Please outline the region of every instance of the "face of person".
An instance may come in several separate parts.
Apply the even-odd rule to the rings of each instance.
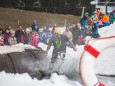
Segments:
[[[6,32],[7,33],[11,32],[7,29]]]
[[[37,23],[37,20],[32,21],[35,23]]]
[[[14,37],[15,35],[15,33],[12,33],[11,36]]]
[[[77,26],[79,28],[82,26],[78,23]]]
[[[30,34],[30,31],[26,31],[26,34]]]
[[[97,9],[97,11],[100,11],[100,9]]]
[[[56,33],[55,34],[56,37],[60,37],[60,34]]]
[[[85,16],[88,17],[88,15]]]
[[[19,26],[19,30],[22,30],[23,29],[22,26]]]

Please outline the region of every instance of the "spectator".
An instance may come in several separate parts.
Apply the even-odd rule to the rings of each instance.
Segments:
[[[38,34],[36,34],[33,30],[31,33],[30,43],[29,43],[31,46],[38,47]]]
[[[49,30],[49,27],[45,29],[44,32],[46,36],[46,43],[48,43],[50,38],[52,37],[52,31]]]
[[[109,17],[109,13],[107,11],[106,15],[105,13],[102,19],[103,25],[104,26],[109,26],[110,25],[109,20],[110,20]]]
[[[81,37],[81,34],[83,38],[84,37],[83,34],[83,32],[84,31],[80,30],[80,27],[76,25],[76,27],[71,29],[71,31],[73,35],[73,43],[75,46],[78,42],[77,41],[80,35]]]
[[[97,8],[96,13],[96,14],[98,18],[103,15],[102,14],[100,11],[100,8]]]
[[[110,21],[109,19],[110,23],[111,24],[112,24],[114,20],[114,13],[112,11],[110,14]]]
[[[26,28],[24,36],[24,44],[29,44],[31,35],[30,32],[31,30],[28,28]]]
[[[62,34],[68,37],[70,40],[71,42],[73,39],[73,35],[71,31],[70,32],[69,27],[66,27],[66,29]]]
[[[83,17],[80,21],[80,22],[84,29],[85,27],[86,26],[88,25],[88,21],[87,23],[89,14],[90,13],[86,12]]]
[[[36,18],[33,22],[32,26],[31,24],[32,30],[36,30],[34,29],[39,27],[39,25],[37,23],[37,22]]]
[[[89,30],[88,26],[85,26],[84,30],[85,34],[85,35],[89,35]]]
[[[95,24],[95,26],[93,30],[92,35],[93,38],[97,38],[101,36],[99,35],[98,30],[99,24]]]
[[[95,32],[97,28],[97,26],[96,26],[98,23],[98,18],[96,14],[96,12],[94,12],[91,17],[93,23],[92,32],[92,33],[96,33]]]
[[[8,40],[9,45],[13,45],[17,44],[17,41],[15,35],[15,31],[12,30],[11,32],[11,36]]]
[[[40,29],[39,32],[39,42],[47,43],[46,42],[46,34],[43,33],[43,29]]]
[[[10,30],[7,28],[6,27],[4,34],[4,45],[9,45],[8,40],[11,36]]]
[[[24,43],[24,37],[23,39],[24,35],[23,29],[21,24],[20,26],[19,24],[18,29],[17,31],[16,29],[15,36],[17,40],[17,43]]]
[[[113,22],[115,22],[115,10],[113,10]]]
[[[35,26],[33,31],[37,34],[39,33],[39,29],[38,26]]]
[[[94,25],[95,24],[98,22],[98,15],[97,17],[96,12],[92,13],[91,19]]]
[[[82,28],[80,23],[77,23],[77,27],[79,30],[78,39],[76,40],[78,45],[84,45],[85,44],[84,37],[85,39],[85,34],[83,29]],[[89,32],[89,29],[88,30]]]
[[[103,27],[102,16],[100,16],[98,21],[99,27],[99,28]]]
[[[10,32],[10,34],[13,30],[11,26],[8,26],[8,28]]]

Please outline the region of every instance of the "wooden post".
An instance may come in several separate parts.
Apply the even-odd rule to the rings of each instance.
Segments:
[[[83,17],[84,13],[84,11],[86,7],[82,7],[82,12],[81,19]]]
[[[18,18],[18,25],[20,25],[20,20]]]

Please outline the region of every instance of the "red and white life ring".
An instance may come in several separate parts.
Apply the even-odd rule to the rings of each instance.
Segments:
[[[81,78],[85,85],[86,86],[103,86],[105,85],[101,83],[97,78],[95,74],[94,67],[94,63],[99,54],[104,50],[111,47],[115,46],[115,36],[109,36],[111,37],[99,38],[90,40],[88,44],[84,47],[84,50],[82,54],[80,59],[79,70]]]

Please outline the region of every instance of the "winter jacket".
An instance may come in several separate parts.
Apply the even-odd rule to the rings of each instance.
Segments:
[[[103,25],[102,19],[101,18],[98,22],[99,25]]]
[[[113,18],[113,22],[115,22],[115,18]]]
[[[33,31],[34,30],[36,29],[34,28],[39,26],[39,25],[35,23],[34,22],[31,26]]]
[[[29,43],[30,39],[29,41],[30,37],[30,36],[26,34],[25,34],[21,36],[21,43],[25,44],[29,44]]]
[[[109,16],[105,14],[103,17],[102,22],[106,22],[109,23]]]
[[[13,45],[17,44],[17,42],[16,37],[10,37],[8,40],[9,45]]]
[[[11,34],[9,33],[4,33],[4,45],[9,45],[8,40],[11,36]]]
[[[37,35],[39,31],[40,30],[35,29],[33,30]]]
[[[84,28],[87,24],[88,26],[87,17],[83,17],[80,21],[81,24]]]
[[[72,28],[71,31],[73,35],[73,42],[75,46],[77,42],[76,40],[80,37],[84,38],[85,37],[85,33],[81,30],[79,28],[75,27],[76,28]]]
[[[101,12],[100,11],[96,11],[96,15],[98,16],[98,19],[101,14]]]
[[[45,44],[46,40],[46,39],[44,35],[43,34],[39,34],[39,42],[44,42]]]
[[[38,34],[34,33],[36,34],[32,35],[32,37],[30,39],[30,43],[29,44],[33,46],[38,47]]]
[[[97,23],[98,21],[98,19],[97,15],[92,15],[92,17],[91,18],[93,23]]]
[[[21,36],[25,34],[23,33],[25,32],[18,30],[15,32],[15,36],[17,40],[17,44],[18,43],[22,42],[23,44],[24,39],[23,41],[23,36]]]
[[[52,37],[52,32],[51,31],[50,31],[43,32],[47,35],[46,36],[47,39]]]
[[[29,44],[30,38],[30,34],[24,34],[24,44]]]

